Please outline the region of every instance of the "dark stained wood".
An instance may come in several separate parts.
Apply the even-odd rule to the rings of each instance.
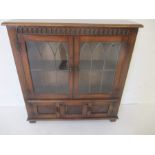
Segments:
[[[66,42],[71,38],[67,36],[68,37],[64,36],[54,36],[50,37],[52,36],[47,36],[33,35],[22,35],[24,39],[24,41],[42,41],[47,42],[45,41],[50,42],[50,41],[53,42]]]
[[[29,123],[36,123],[36,121],[34,120],[30,120]]]
[[[142,25],[130,22],[122,21],[98,20],[74,21],[69,21],[65,20],[60,22],[61,21],[31,21],[16,21],[4,22],[3,25],[6,25],[8,32],[13,53],[21,86],[23,94],[28,115],[28,120],[32,123],[37,120],[44,119],[100,119],[108,119],[113,122],[116,121],[119,108],[124,87],[129,67],[138,30],[139,27],[143,27]],[[29,59],[26,45],[26,41],[49,42],[67,42],[69,52],[68,56],[69,62],[69,94],[37,93],[35,93],[33,82],[31,76]],[[80,44],[85,41],[86,42],[119,42],[123,43],[121,47],[120,54],[118,58],[118,62],[116,66],[115,76],[113,85],[113,89],[111,93],[97,93],[85,94],[79,93],[79,74],[80,52]],[[45,69],[42,67],[43,71]]]
[[[112,122],[116,122],[117,118],[111,118],[110,121]]]
[[[45,35],[75,35],[77,36],[81,35],[85,35],[83,36],[89,35],[96,36],[94,35],[103,36],[107,36],[120,35],[127,36],[130,32],[131,29],[127,28],[108,27],[80,27],[64,27],[66,26],[60,27],[54,27],[56,26],[48,27],[44,26],[38,27],[32,26],[34,27],[26,26],[18,26],[17,29],[17,33],[22,34]]]
[[[96,20],[89,20],[83,19],[85,20],[15,20],[3,22],[2,25],[11,26],[47,26],[64,27],[62,26],[71,27],[109,27],[128,28],[143,27],[143,25],[139,24],[136,23],[128,20],[102,20],[104,19]]]
[[[17,37],[20,39],[20,48],[21,46],[20,50],[21,58],[24,70],[25,77],[27,85],[26,84],[27,88],[27,92],[30,94],[34,93],[33,92],[33,86],[31,76],[29,62],[28,55],[26,49],[25,41],[24,40],[24,36],[21,35]]]
[[[41,99],[46,99],[67,98],[72,97],[72,93],[73,85],[72,87],[73,81],[73,72],[69,72],[69,89],[70,87],[69,93],[68,95],[64,94],[50,94],[52,93],[37,94],[34,92],[34,88],[32,82],[31,74],[30,72],[30,68],[27,51],[25,43],[27,42],[25,41],[46,41],[51,42],[49,41],[58,42],[68,42],[69,48],[69,65],[72,69],[73,65],[73,38],[70,36],[46,36],[34,35],[36,36],[30,35],[23,35],[19,34],[18,37],[20,40],[21,52],[20,50],[21,56],[21,58],[23,65],[26,81],[27,85],[26,83],[28,95],[29,100],[30,99],[36,99],[34,98]]]
[[[26,83],[25,75],[22,62],[20,52],[18,48],[17,49],[17,44],[19,44],[17,37],[16,28],[12,27],[8,27],[7,29],[10,40],[10,42],[12,49],[15,62],[16,66],[19,79],[23,94],[23,96],[24,98],[27,111],[29,117],[32,117],[33,115],[33,109],[31,105],[29,104],[27,104],[27,99],[28,93]]]
[[[82,42],[93,42],[91,41],[96,42],[116,42],[127,41],[128,40],[128,36],[111,36],[113,37],[109,36],[80,36],[80,39],[78,39]]]
[[[81,94],[78,92],[79,78],[79,71],[77,70],[75,70],[74,77],[74,98],[94,98],[104,98],[108,99],[115,98],[119,98],[120,93],[119,95],[121,84],[118,81],[122,78],[121,73],[122,75],[123,65],[123,64],[125,60],[128,55],[127,54],[127,46],[122,46],[121,52],[119,58],[119,62],[118,62],[115,74],[114,86],[113,87],[113,92],[109,94],[107,93],[100,93],[94,94],[96,93],[90,94]],[[128,40],[128,37],[126,36],[115,36],[111,37],[107,36],[81,36],[79,37],[75,37],[74,52],[75,50],[74,59],[75,65],[73,66],[77,69],[80,64],[80,56],[79,58],[80,52],[80,43],[83,42],[92,42],[90,41],[97,42],[123,42],[127,44]]]
[[[120,91],[119,96],[119,100],[120,100],[116,106],[114,107],[112,116],[115,116],[113,117],[117,116],[117,115],[119,108],[123,91],[125,84],[126,79],[129,67],[133,52],[134,46],[135,44],[138,31],[138,29],[133,29],[133,30],[130,36],[129,37],[128,42],[128,46],[126,50],[127,51],[124,51],[125,58],[124,59],[123,61],[122,59],[122,67],[123,65],[122,69],[123,69],[122,71],[120,80],[118,82],[119,87],[118,89],[120,90],[119,93]]]
[[[38,117],[44,119],[53,118],[57,119],[61,118],[64,119],[71,118],[69,119],[88,118],[103,118],[110,117],[113,109],[113,104],[117,104],[117,100],[28,100],[28,103],[32,105],[34,110],[35,115],[30,119],[37,119]]]

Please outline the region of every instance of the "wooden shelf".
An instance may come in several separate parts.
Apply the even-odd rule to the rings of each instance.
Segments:
[[[63,68],[60,68],[61,61],[56,61],[56,69],[55,66],[55,62],[50,60],[40,61],[32,60],[30,65],[31,67],[31,71],[67,71],[69,70],[68,66],[66,69],[65,65]],[[79,70],[96,70],[111,71],[115,71],[114,66],[114,64],[108,64],[107,69],[105,64],[105,68],[103,68],[103,64],[104,65],[102,60],[97,60],[92,62],[92,68],[90,68],[91,61],[87,60],[82,60],[81,59],[80,64]]]

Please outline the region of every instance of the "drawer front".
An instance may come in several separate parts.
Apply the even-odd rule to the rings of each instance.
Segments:
[[[75,119],[78,118],[76,119],[81,118],[86,118],[86,109],[87,111],[86,106],[86,104],[82,103],[84,102],[78,101],[73,101],[69,102],[66,102],[63,106],[64,111],[63,114],[63,118]]]
[[[69,103],[71,104],[66,104],[65,107],[66,111],[65,109],[65,118],[73,118],[77,116],[78,118],[78,116],[82,118],[102,118],[109,117],[111,116],[115,105],[116,105],[115,101],[103,100],[85,100],[81,101],[77,101],[77,104]],[[78,112],[78,114],[75,114],[74,111]],[[71,113],[68,111],[72,111]]]
[[[95,117],[105,117],[110,116],[113,108],[113,104],[115,104],[111,101],[92,101],[92,102],[88,104],[87,111],[87,117],[93,118],[93,117],[97,118]]]
[[[39,102],[34,101],[29,104],[31,104],[33,108],[32,110],[34,114],[34,118],[38,118],[49,119],[47,118],[51,119],[50,118],[52,119],[60,117],[59,107],[60,103],[61,102],[47,102],[45,101],[41,102],[43,101]]]
[[[43,118],[41,119],[60,118],[65,119],[92,118],[102,118],[109,117],[111,116],[115,105],[116,105],[116,101],[110,100],[67,100],[63,101],[29,101],[33,108],[34,118],[39,118],[37,119]]]

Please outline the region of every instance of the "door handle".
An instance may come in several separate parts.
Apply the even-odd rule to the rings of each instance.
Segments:
[[[69,67],[69,72],[73,72],[73,67]]]

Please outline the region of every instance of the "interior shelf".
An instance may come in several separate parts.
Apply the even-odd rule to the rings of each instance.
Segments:
[[[45,60],[40,61],[38,60],[39,61],[34,60],[36,61],[32,60],[30,65],[31,71],[68,71],[69,69],[68,64],[58,60],[57,61]],[[82,70],[98,70],[111,71],[115,71],[114,64],[110,63],[112,64],[103,64],[103,60],[98,60],[92,61],[92,65],[90,65],[91,63],[91,61],[87,60],[83,60],[81,61],[80,62],[79,69]]]
[[[58,93],[63,94],[68,94],[69,93],[69,89],[67,85],[55,86],[51,85],[53,86],[47,85],[37,85],[39,86],[35,87],[35,91],[38,93],[50,93],[48,92],[52,93],[51,92],[54,94],[60,94]]]
[[[63,62],[65,61],[58,61],[60,60],[55,61],[47,60],[43,60],[39,61],[33,60],[30,65],[31,71],[67,71],[68,69],[68,64],[66,63]]]

